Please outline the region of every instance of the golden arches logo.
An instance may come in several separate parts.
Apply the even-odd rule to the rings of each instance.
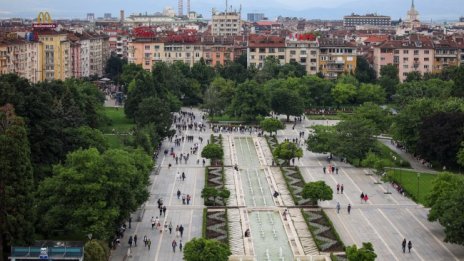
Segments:
[[[37,18],[37,23],[42,24],[47,24],[45,23],[51,24],[52,22],[52,20],[50,14],[47,12],[40,12]]]

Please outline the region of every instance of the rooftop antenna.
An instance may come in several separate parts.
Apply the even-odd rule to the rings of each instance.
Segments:
[[[227,14],[228,6],[228,0],[226,0],[225,3],[226,3],[226,7],[225,11]]]

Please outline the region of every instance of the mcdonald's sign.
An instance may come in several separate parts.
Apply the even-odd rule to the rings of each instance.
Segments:
[[[52,22],[52,20],[50,14],[47,12],[40,12],[38,15],[36,23],[33,23],[33,28],[36,29],[45,29],[56,28],[56,24]]]

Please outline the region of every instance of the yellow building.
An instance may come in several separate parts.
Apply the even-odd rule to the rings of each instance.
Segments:
[[[50,80],[64,80],[72,76],[70,43],[67,39],[67,34],[54,31],[45,31],[39,33],[38,37],[41,44],[39,48],[39,61],[41,61],[39,65],[39,81]]]
[[[0,43],[0,75],[8,73],[7,72],[7,66],[8,54],[7,56],[8,51],[8,47],[6,44],[2,43]]]
[[[331,79],[335,79],[341,75],[347,73],[354,72],[356,68],[357,57],[356,48],[355,46],[348,42],[338,39],[330,38],[332,39],[321,39],[319,42],[320,46],[319,63],[320,72],[327,78]]]
[[[434,41],[434,54],[433,69],[433,73],[439,73],[444,69],[448,67],[455,66],[460,66],[459,51],[458,46],[456,42],[449,40]]]

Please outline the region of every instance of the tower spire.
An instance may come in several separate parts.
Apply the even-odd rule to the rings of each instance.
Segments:
[[[415,8],[415,5],[414,0],[412,0],[412,3],[411,8]]]

